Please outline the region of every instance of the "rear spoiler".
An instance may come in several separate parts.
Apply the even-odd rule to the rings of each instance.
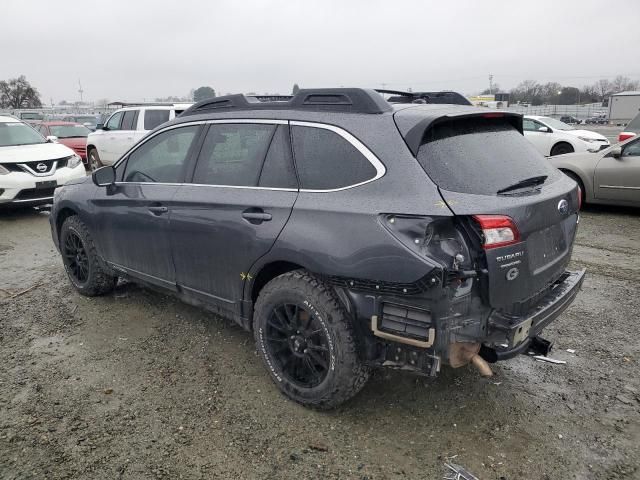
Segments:
[[[416,156],[425,134],[430,129],[437,124],[474,117],[483,118],[503,118],[505,122],[510,124],[522,134],[523,132],[523,116],[517,113],[498,110],[489,110],[482,108],[467,108],[463,107],[446,114],[432,115],[437,112],[425,111],[423,116],[418,116],[414,115],[418,109],[411,108],[397,112],[394,117],[397,125],[407,145],[414,156]],[[408,113],[407,118],[403,118],[404,112]]]

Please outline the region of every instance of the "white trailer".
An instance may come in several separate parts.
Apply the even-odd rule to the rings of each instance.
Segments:
[[[617,125],[624,125],[637,116],[640,111],[640,91],[627,91],[611,95],[609,102],[609,123]]]

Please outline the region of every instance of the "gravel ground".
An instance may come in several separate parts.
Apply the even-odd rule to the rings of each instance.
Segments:
[[[0,477],[4,479],[58,478],[189,479],[441,479],[446,459],[462,465],[482,479],[640,479],[640,343],[638,339],[640,260],[640,210],[592,207],[583,212],[573,265],[589,269],[583,290],[572,307],[545,332],[555,343],[554,357],[568,362],[564,365],[541,363],[524,356],[495,366],[496,376],[486,381],[470,368],[445,369],[436,380],[380,370],[356,398],[334,412],[320,413],[304,409],[280,396],[258,358],[250,335],[229,322],[154,292],[123,282],[112,295],[91,299],[79,296],[70,288],[49,236],[47,213],[34,210],[0,213],[0,288],[17,292],[37,284],[35,288],[14,298],[0,292]]]

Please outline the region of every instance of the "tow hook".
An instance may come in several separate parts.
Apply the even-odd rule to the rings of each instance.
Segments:
[[[537,355],[547,356],[550,352],[552,348],[552,342],[543,338],[539,336],[535,336],[537,337],[532,338],[529,346],[529,350]]]

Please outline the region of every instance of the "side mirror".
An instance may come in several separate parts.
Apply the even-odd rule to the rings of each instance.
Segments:
[[[102,187],[111,185],[115,183],[116,175],[115,168],[112,166],[105,166],[95,170],[92,174],[92,179],[95,185]]]
[[[618,159],[620,159],[622,155],[622,148],[618,146],[614,146],[616,147],[613,147],[609,154],[612,157]]]
[[[545,133],[551,133],[551,129],[545,126],[543,126],[538,128],[538,131]]]
[[[47,136],[46,139],[48,143],[58,143],[58,137],[56,136]]]

